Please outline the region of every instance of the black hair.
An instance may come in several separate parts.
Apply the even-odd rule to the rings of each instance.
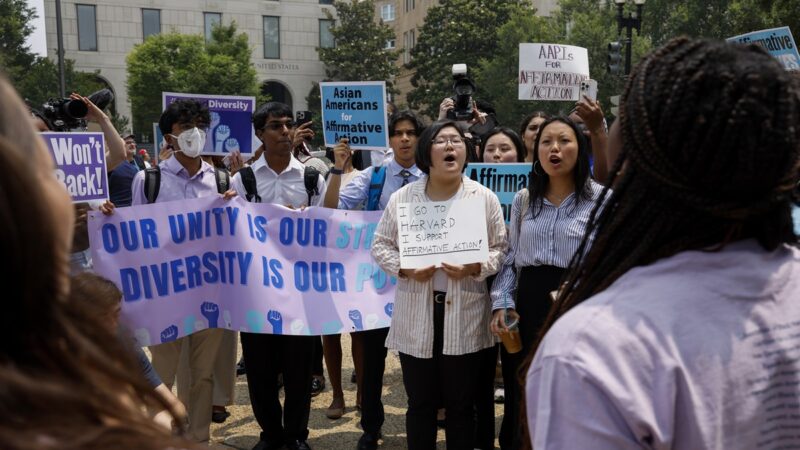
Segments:
[[[524,117],[520,124],[519,131],[519,136],[524,136],[526,130],[530,122],[535,118],[542,118],[546,120],[550,119],[550,115],[543,111],[534,111]]]
[[[491,137],[497,134],[504,134],[510,138],[516,150],[517,158],[516,157],[517,162],[524,162],[527,155],[527,151],[519,135],[509,127],[495,127],[481,138],[480,150],[479,153],[478,158],[480,162],[484,162],[484,156],[486,144]]]
[[[549,125],[555,123],[563,123],[570,127],[574,132],[578,146],[578,151],[576,163],[573,169],[573,179],[575,186],[575,201],[573,205],[573,211],[581,201],[587,201],[591,199],[591,189],[589,181],[591,175],[589,159],[589,146],[585,137],[579,130],[575,122],[567,117],[557,116],[545,121],[541,126],[534,144],[532,168],[529,179],[530,207],[535,218],[542,209],[545,195],[549,186],[549,175],[542,169],[538,154],[540,142],[544,129]]]
[[[269,116],[277,118],[292,117],[292,110],[288,105],[278,102],[267,102],[259,107],[253,115],[252,118],[252,122],[255,130],[259,130],[264,127]]]
[[[393,136],[395,132],[395,128],[397,124],[401,121],[405,120],[410,121],[413,125],[415,129],[417,137],[421,135],[424,129],[424,126],[420,118],[413,112],[409,110],[402,110],[404,111],[399,111],[391,115],[388,122],[389,130],[389,136]]]
[[[596,206],[585,234],[597,236],[590,249],[586,236],[571,263],[566,286],[547,321],[542,333],[571,308],[606,288],[630,269],[688,250],[719,249],[732,241],[754,238],[764,250],[771,251],[783,244],[797,244],[791,214],[791,193],[800,176],[800,91],[780,64],[760,47],[684,38],[674,39],[645,58],[632,73],[621,98],[619,115],[622,149],[611,173],[609,183],[613,188],[602,209]]]
[[[449,120],[443,120],[435,122],[425,129],[418,139],[416,145],[415,158],[416,166],[427,175],[429,175],[432,162],[431,155],[432,142],[441,130],[447,127],[452,127],[456,129],[458,133],[465,142],[466,153],[470,153],[470,146],[462,130],[455,121]],[[462,174],[469,162],[469,154],[467,154],[462,172]]]
[[[159,128],[164,136],[172,133],[172,128],[175,123],[182,124],[190,124],[195,123],[202,128],[208,127],[210,123],[210,114],[207,105],[194,99],[185,98],[181,98],[168,105],[162,114],[159,120]]]

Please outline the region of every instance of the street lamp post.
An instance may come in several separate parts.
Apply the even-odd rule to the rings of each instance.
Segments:
[[[630,0],[614,0],[617,6],[617,14],[618,36],[622,34],[623,27],[626,31],[625,47],[625,59],[624,74],[627,78],[631,71],[632,49],[632,44],[633,30],[636,29],[637,35],[641,33],[642,12],[644,4],[646,0],[632,0],[636,7],[636,11],[628,13],[625,17],[624,10],[625,5]]]

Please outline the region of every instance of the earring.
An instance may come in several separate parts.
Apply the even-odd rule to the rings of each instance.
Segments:
[[[540,161],[536,160],[533,165],[532,170],[533,173],[538,176],[542,176],[542,174],[538,172],[537,172],[536,168]]]

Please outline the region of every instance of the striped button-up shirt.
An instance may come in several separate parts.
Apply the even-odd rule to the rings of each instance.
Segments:
[[[493,284],[491,293],[493,310],[516,307],[514,301],[517,283],[516,269],[528,266],[542,266],[546,265],[564,268],[568,267],[582,240],[593,208],[603,189],[602,186],[590,179],[586,187],[590,195],[590,199],[578,199],[574,193],[569,195],[559,206],[555,206],[545,198],[541,209],[532,207],[528,208],[522,221],[520,235],[518,239],[516,226],[522,207],[522,197],[520,193],[515,196],[512,206],[510,225],[509,251],[502,267]]]
[[[485,278],[497,272],[503,259],[507,245],[503,214],[497,197],[493,192],[467,177],[463,177],[464,188],[461,199],[475,199],[477,204],[485,208],[489,249],[489,258],[482,263],[479,275],[456,280],[448,278],[445,311],[443,339],[443,355],[461,355],[475,352],[493,345],[494,340],[490,330],[491,304],[487,291]],[[433,279],[423,283],[406,278],[398,278],[391,328],[386,341],[387,347],[418,358],[433,358]],[[372,247],[372,257],[388,275],[398,276],[400,265],[396,208],[398,203],[419,202],[427,201],[425,190],[426,180],[422,179],[398,190],[390,199],[376,231]]]

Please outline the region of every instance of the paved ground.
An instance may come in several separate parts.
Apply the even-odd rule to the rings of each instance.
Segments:
[[[359,426],[360,415],[355,409],[356,384],[350,383],[350,376],[353,370],[353,363],[350,357],[350,340],[348,335],[342,335],[343,354],[343,388],[347,407],[346,414],[340,419],[333,421],[325,417],[324,413],[331,401],[332,391],[328,383],[323,393],[312,399],[309,429],[310,429],[309,444],[314,450],[354,449],[361,434]],[[249,401],[245,376],[240,376],[237,380],[235,405],[227,407],[232,416],[223,424],[212,424],[212,442],[214,447],[221,449],[230,449],[249,450],[257,443],[260,430],[253,416]],[[385,408],[386,419],[383,429],[383,450],[398,450],[406,448],[405,427],[406,394],[402,384],[401,371],[398,357],[390,353],[387,358],[384,380],[383,401]],[[496,405],[496,431],[499,431],[502,414],[502,405]],[[439,429],[437,449],[445,449],[444,432]]]

